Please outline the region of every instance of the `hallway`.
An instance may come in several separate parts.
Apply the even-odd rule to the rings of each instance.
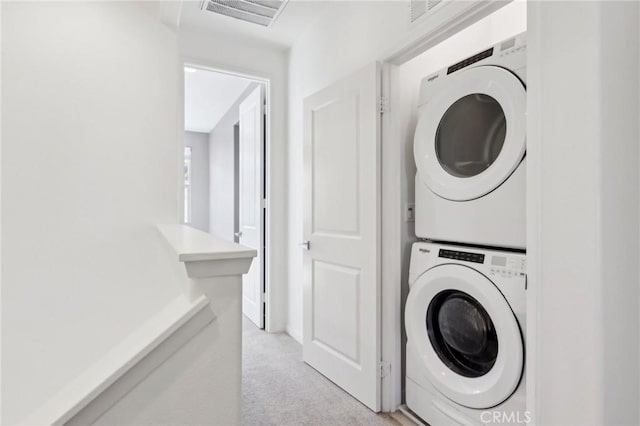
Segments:
[[[243,316],[243,375],[242,379],[243,407],[243,424],[247,426],[282,425],[336,426],[341,425],[398,425],[398,423],[386,414],[376,415],[333,383],[302,361],[302,346],[286,334],[269,334],[259,329]]]

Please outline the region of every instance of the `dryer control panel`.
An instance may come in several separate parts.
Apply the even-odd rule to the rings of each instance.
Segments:
[[[424,77],[420,84],[419,106],[423,105],[432,97],[432,93],[437,90],[443,80],[450,75],[473,67],[490,65],[491,66],[498,66],[509,70],[515,74],[522,80],[526,80],[525,76],[526,72],[526,34],[520,34],[496,44],[488,49],[476,53],[437,72]]]

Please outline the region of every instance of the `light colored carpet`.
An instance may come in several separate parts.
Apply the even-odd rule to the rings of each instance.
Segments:
[[[377,415],[302,361],[302,347],[287,334],[269,334],[259,329],[247,319],[243,317],[243,425],[248,426],[287,425],[330,426],[353,425],[400,425],[386,414]]]

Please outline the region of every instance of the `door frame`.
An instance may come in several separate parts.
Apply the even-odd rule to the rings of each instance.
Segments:
[[[381,108],[384,112],[381,119],[382,192],[381,197],[381,290],[382,312],[381,337],[382,344],[381,351],[382,361],[385,371],[382,375],[381,392],[382,412],[394,412],[401,406],[403,399],[404,350],[403,344],[404,326],[402,316],[403,308],[402,286],[398,283],[407,282],[411,242],[405,239],[408,225],[404,218],[402,195],[403,179],[407,179],[403,164],[405,155],[403,143],[397,143],[398,123],[393,110],[393,102],[394,88],[398,85],[397,68],[462,30],[509,4],[513,0],[492,0],[472,2],[452,2],[429,16],[424,17],[415,22],[408,36],[396,47],[380,58],[382,70],[381,95],[382,97]],[[403,330],[401,334],[397,330]]]
[[[181,133],[184,129],[184,103],[185,99],[184,86],[184,67],[189,67],[205,71],[214,72],[249,79],[264,86],[265,111],[266,117],[265,123],[264,154],[262,159],[263,165],[263,185],[265,193],[264,213],[262,227],[264,246],[261,254],[263,259],[262,263],[263,267],[260,273],[264,296],[265,305],[264,314],[264,328],[266,332],[276,332],[280,331],[275,323],[272,313],[272,307],[278,305],[274,300],[276,291],[272,291],[272,283],[270,275],[272,268],[272,256],[268,256],[274,245],[272,235],[271,215],[270,215],[272,199],[271,194],[272,171],[271,162],[272,155],[271,150],[271,145],[273,129],[272,102],[271,77],[269,76],[251,74],[235,69],[205,60],[186,57],[182,57],[179,63],[179,91],[182,101],[178,112]],[[178,167],[182,170],[184,159],[184,150],[181,150]],[[180,191],[180,206],[184,205],[183,191]]]
[[[234,139],[234,210],[239,212],[239,157],[240,133],[239,126],[239,120],[233,125]],[[234,242],[239,244],[239,238],[237,234],[239,231],[239,216],[237,213],[234,218]]]

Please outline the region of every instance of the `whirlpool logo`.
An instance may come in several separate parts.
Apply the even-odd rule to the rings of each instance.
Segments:
[[[486,411],[482,412],[480,418],[483,424],[502,424],[506,425],[529,424],[531,421],[531,416],[529,411],[511,411],[511,412],[495,410],[496,411]]]

